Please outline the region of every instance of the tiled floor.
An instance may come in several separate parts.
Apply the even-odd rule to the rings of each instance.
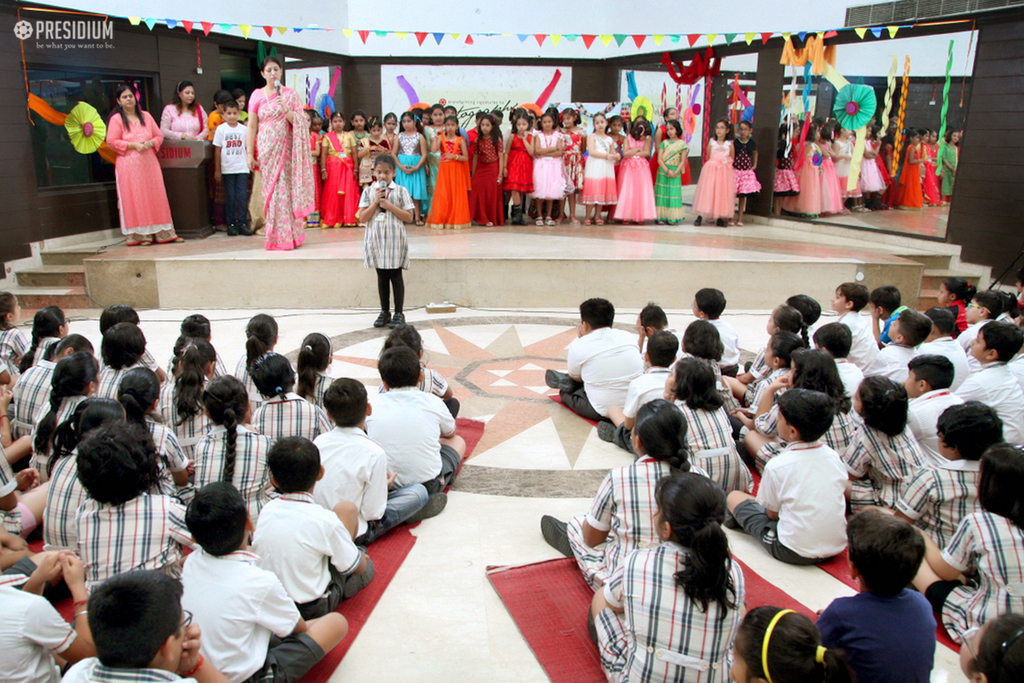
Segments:
[[[417,309],[407,316],[423,334],[426,363],[446,375],[463,405],[462,415],[487,422],[484,436],[453,489],[446,512],[416,528],[417,542],[331,681],[543,681],[547,679],[484,575],[487,565],[527,563],[557,556],[541,537],[538,521],[544,513],[563,518],[584,512],[606,469],[630,463],[628,455],[599,439],[591,426],[547,398],[542,369],[557,366],[574,334],[575,312],[570,310],[518,312],[460,310],[454,314],[432,317]],[[376,312],[353,310],[269,311],[280,322],[279,352],[294,353],[307,333],[321,331],[334,339],[335,358],[330,374],[358,378],[372,387],[379,384],[374,363],[385,332],[370,327]],[[753,569],[813,609],[823,609],[833,598],[851,593],[850,589],[817,568],[784,566],[772,559],[744,535],[728,532],[734,553]],[[241,310],[206,310],[213,325],[213,344],[230,365],[244,352],[244,326],[253,312]],[[182,317],[194,311],[153,310],[141,312],[143,330],[157,359],[168,357]],[[728,312],[727,317],[738,329],[743,349],[749,354],[764,345],[767,312]],[[98,345],[97,312],[80,312],[72,318],[71,331],[87,335]],[[949,681],[962,681],[954,653],[940,645],[936,665],[950,672]],[[688,311],[669,311],[670,326],[681,331],[693,319]],[[636,309],[618,312],[620,325],[635,321]]]

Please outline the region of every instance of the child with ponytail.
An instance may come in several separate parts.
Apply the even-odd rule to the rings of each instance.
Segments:
[[[736,635],[731,680],[737,683],[753,683],[758,680],[767,683],[854,683],[853,673],[838,652],[824,647],[817,629],[809,618],[792,610],[768,606],[751,609],[743,620]]]
[[[964,639],[968,647],[961,650],[960,663],[962,672],[972,681],[983,681],[987,683],[1011,683],[1024,679],[1024,615],[1007,613],[988,622],[977,631]]]
[[[205,415],[202,399],[203,390],[210,379],[217,376],[217,354],[209,342],[201,338],[190,338],[176,356],[177,360],[173,381],[165,383],[161,391],[159,411],[165,424],[172,428],[186,458],[192,459],[195,446],[206,433],[209,427],[209,418]]]
[[[119,323],[131,323],[141,328],[141,321],[137,311],[129,305],[119,304],[105,308],[99,317],[99,330],[101,337],[112,327]],[[141,360],[142,364],[154,371],[161,383],[165,381],[167,377],[164,369],[160,367],[155,358],[148,349],[143,352]],[[101,371],[103,366],[101,363]]]
[[[29,342],[24,333],[15,326],[21,316],[21,307],[15,294],[8,292],[0,292],[0,384],[10,384],[19,374],[19,368],[21,360],[29,347]]]
[[[117,399],[124,407],[126,422],[144,428],[152,437],[158,458],[159,476],[159,491],[152,492],[167,495],[174,495],[189,484],[188,459],[182,450],[172,429],[153,418],[156,413],[160,395],[160,384],[154,372],[148,368],[138,367],[130,370],[124,374],[118,386]]]
[[[211,379],[203,393],[203,403],[212,426],[196,446],[194,453],[195,470],[194,483],[197,490],[212,482],[226,481],[232,483],[246,499],[249,516],[255,526],[260,511],[268,500],[269,472],[267,468],[267,458],[272,444],[271,439],[247,428],[251,415],[248,394],[244,385],[233,375]]]
[[[706,477],[703,471],[691,466],[687,437],[688,427],[686,419],[678,407],[663,399],[657,399],[640,407],[632,433],[632,446],[638,458],[632,465],[611,470],[604,478],[589,512],[585,515],[574,517],[567,523],[546,515],[541,519],[541,529],[546,542],[567,556],[574,556],[585,578],[593,589],[598,590],[631,551],[657,543],[659,539],[655,526],[656,501],[655,496],[656,485],[663,478],[675,472],[695,472]]]
[[[124,322],[115,324],[104,332],[101,350],[103,366],[99,374],[96,396],[106,398],[116,398],[120,381],[126,372],[136,367],[147,367],[142,360],[146,350],[146,340],[140,328],[136,324]]]
[[[212,344],[212,332],[210,320],[206,316],[199,314],[192,314],[183,319],[180,326],[180,334],[174,345],[172,355],[167,365],[166,377],[173,377],[178,360],[182,353],[194,340],[201,339]],[[222,376],[227,374],[226,366],[221,358],[217,353],[214,376]],[[162,384],[165,379],[161,379]]]
[[[943,281],[940,285],[937,299],[939,305],[947,307],[956,317],[954,338],[967,329],[966,309],[968,304],[972,301],[977,291],[976,287],[968,283],[966,279],[959,277],[951,277]]]
[[[754,398],[758,391],[773,371],[766,362],[766,354],[768,346],[758,352],[748,370],[739,374],[734,378],[722,378],[733,391],[734,396],[745,406],[756,408]],[[805,346],[809,346],[808,328],[798,310],[786,304],[782,304],[772,311],[766,325],[766,331],[769,337],[780,331],[790,332],[799,335]]]
[[[34,429],[39,412],[49,401],[53,373],[57,362],[70,354],[81,351],[93,354],[93,345],[83,335],[71,334],[60,341],[54,349],[52,361],[43,360],[18,377],[12,389],[11,403],[8,412],[11,422],[12,438],[17,439],[30,435]]]
[[[298,354],[297,363],[297,371],[298,377],[296,393],[313,405],[324,408],[324,396],[333,379],[326,372],[332,361],[332,346],[330,338],[321,333],[310,333],[303,341],[303,345]]]
[[[295,374],[288,359],[277,353],[266,353],[251,366],[252,379],[265,402],[252,413],[252,426],[258,432],[274,440],[286,437],[299,436],[311,441],[321,434],[329,432],[332,428],[326,414],[322,408],[312,404],[292,391],[295,381]]]
[[[22,374],[44,359],[51,347],[68,334],[68,328],[63,311],[58,306],[48,306],[37,311],[33,319],[31,345],[21,358],[18,370]]]
[[[55,367],[51,381],[51,390],[48,404],[42,407],[36,419],[36,427],[32,436],[33,450],[32,465],[44,478],[49,470],[48,466],[54,436],[59,426],[69,419],[79,404],[94,393],[97,385],[98,363],[91,353],[82,351],[72,354],[60,360]]]
[[[601,590],[596,593],[591,608],[602,664],[609,680],[661,682],[689,680],[689,670],[701,674],[693,679],[713,683],[726,682],[730,647],[738,630],[745,597],[744,577],[740,566],[732,561],[727,537],[722,527],[727,513],[724,492],[711,480],[690,472],[662,478],[657,484],[655,526],[660,545],[637,550],[628,555]]]
[[[278,325],[272,316],[260,313],[252,317],[246,327],[246,353],[238,362],[234,375],[246,388],[251,409],[255,410],[265,401],[256,388],[250,376],[251,366],[263,355],[274,350],[278,339]]]

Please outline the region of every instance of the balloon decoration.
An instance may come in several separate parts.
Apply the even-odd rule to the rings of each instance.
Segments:
[[[873,88],[862,84],[848,84],[840,89],[836,96],[833,111],[833,115],[842,126],[850,130],[856,130],[866,125],[874,115],[877,105],[877,100]]]
[[[68,133],[72,144],[76,151],[82,154],[87,154],[98,151],[100,147],[104,142],[106,133],[106,126],[96,109],[85,102],[79,102],[65,118],[64,126]]]

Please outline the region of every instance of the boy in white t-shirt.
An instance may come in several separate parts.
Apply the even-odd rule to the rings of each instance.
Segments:
[[[879,351],[877,362],[878,370],[875,374],[885,376],[898,383],[906,381],[908,374],[908,364],[917,353],[916,348],[929,336],[932,327],[931,320],[921,313],[912,309],[905,309],[891,322],[888,332],[892,342]]]
[[[813,341],[816,347],[826,350],[833,357],[847,396],[852,399],[864,377],[863,371],[848,359],[852,344],[853,337],[849,327],[839,322],[824,324],[813,333]]]
[[[940,355],[946,357],[952,364],[954,368],[954,375],[950,388],[955,392],[971,373],[966,352],[952,336],[955,330],[956,318],[952,311],[944,307],[933,307],[924,313],[932,322],[932,329],[925,342],[918,347],[918,355]]]
[[[218,149],[214,156],[216,182],[223,184],[225,196],[225,219],[227,223],[229,236],[243,235],[248,237],[253,234],[248,225],[247,217],[248,201],[248,181],[249,173],[246,148],[246,127],[239,123],[239,109],[236,101],[229,101],[223,105],[224,124],[217,127],[212,143]]]
[[[948,461],[941,452],[937,428],[938,419],[948,407],[964,403],[963,399],[953,393],[950,387],[954,374],[953,364],[945,356],[931,354],[917,356],[909,362],[908,377],[903,384],[909,398],[907,426],[917,441],[927,464],[933,467],[941,467]]]
[[[590,298],[580,305],[581,321],[577,330],[578,337],[568,347],[567,374],[548,369],[545,375],[546,386],[559,390],[563,404],[584,418],[596,421],[607,421],[609,407],[624,405],[630,381],[643,374],[643,360],[637,352],[636,342],[629,333],[613,329],[615,310],[611,302],[598,298]]]
[[[850,282],[839,285],[831,302],[832,309],[839,314],[838,322],[846,325],[850,328],[853,338],[848,358],[863,371],[866,376],[878,373],[877,357],[879,352],[878,344],[873,335],[869,320],[861,316],[860,311],[868,304],[869,292],[865,286]]]
[[[696,318],[706,320],[717,328],[723,345],[723,351],[719,366],[722,375],[735,377],[738,371],[738,365],[740,357],[739,336],[735,328],[729,323],[720,318],[726,307],[727,302],[723,292],[713,288],[703,288],[696,293],[692,308],[693,313]]]
[[[756,498],[739,490],[728,494],[727,503],[736,523],[759,542],[773,557],[788,564],[805,565],[815,564],[840,553],[846,547],[845,490],[848,477],[846,468],[836,452],[818,441],[831,426],[834,408],[831,399],[823,393],[802,389],[790,389],[779,397],[778,436],[788,447],[766,464]]]
[[[994,321],[1002,311],[1002,300],[1000,294],[994,291],[981,291],[976,294],[965,310],[965,316],[967,323],[967,328],[955,339],[967,354],[968,365],[972,373],[979,369],[980,365],[970,352],[972,343],[977,336],[980,329],[990,322]]]
[[[1024,338],[1021,329],[1012,324],[992,321],[981,328],[971,347],[971,355],[981,364],[981,369],[969,376],[956,392],[964,401],[976,400],[995,409],[1003,423],[1004,437],[1007,442],[1024,446],[1024,395],[1016,378],[1006,365],[1021,349]]]
[[[644,373],[630,382],[624,407],[613,406],[608,409],[608,417],[612,422],[600,422],[597,429],[599,438],[612,443],[632,453],[631,433],[638,410],[643,405],[655,399],[663,398],[666,381],[671,373],[670,369],[676,358],[679,348],[679,340],[670,332],[662,330],[655,333],[648,338],[647,349],[644,355],[645,362],[649,367]]]

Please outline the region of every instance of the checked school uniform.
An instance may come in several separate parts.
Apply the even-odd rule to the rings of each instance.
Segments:
[[[234,375],[245,387],[249,396],[250,410],[254,413],[267,399],[260,394],[255,385],[248,371],[248,365],[247,356],[243,355],[238,361]]]
[[[56,412],[55,429],[71,418],[77,408],[87,397],[80,395],[75,395],[61,399]],[[50,456],[39,453],[34,453],[31,457],[31,466],[39,472],[41,483],[45,483],[48,479],[47,473]],[[51,405],[49,401],[41,406],[36,416],[35,424],[39,424],[51,410]]]
[[[906,427],[901,434],[891,437],[864,424],[857,436],[842,454],[842,458],[850,474],[858,478],[853,480],[850,496],[851,507],[855,512],[870,506],[894,507],[909,482],[918,471],[926,466],[919,445]]]
[[[62,549],[77,550],[76,512],[88,496],[78,477],[77,453],[74,452],[58,459],[54,466],[47,492],[46,505],[43,516],[43,528],[44,550]]]
[[[42,361],[37,365],[28,369],[25,373],[18,377],[12,389],[12,398],[8,411],[8,416],[11,421],[13,439],[17,439],[32,433],[35,426],[35,418],[42,406],[48,405],[52,387],[51,386],[52,377],[56,364],[49,361]]]
[[[15,328],[9,328],[0,333],[0,372],[6,369],[12,378],[17,378],[19,374],[19,362],[21,358],[28,350],[30,346],[29,340],[22,330]]]
[[[27,509],[24,505],[19,504],[9,510],[0,510],[0,522],[5,530],[14,535],[19,536],[23,534],[23,510]],[[0,446],[0,497],[6,496],[18,489],[18,485],[15,474],[4,453],[2,446]]]
[[[164,423],[172,428],[178,443],[187,460],[193,460],[195,447],[206,434],[212,424],[201,405],[198,412],[191,417],[183,421],[179,417],[175,400],[176,389],[174,381],[168,381],[162,388],[158,408]]]
[[[608,604],[626,610],[620,615],[609,609],[602,610],[595,619],[599,650],[603,666],[610,681],[655,683],[672,682],[721,683],[729,680],[729,655],[740,621],[739,608],[724,609],[716,602],[709,603],[706,611],[689,599],[675,580],[674,574],[682,569],[685,558],[689,550],[673,542],[666,542],[652,548],[640,549],[630,554],[613,574],[603,589]],[[729,571],[736,593],[730,596],[737,605],[743,605],[745,597],[744,578],[739,563],[730,563]]]
[[[236,442],[234,466],[234,475],[231,482],[242,494],[246,501],[250,519],[256,524],[261,510],[268,500],[269,470],[267,466],[267,457],[272,444],[271,439],[239,425],[236,428]],[[227,443],[227,429],[222,426],[213,424],[205,437],[196,446],[194,456],[195,469],[194,482],[197,491],[210,482],[223,481],[223,476]]]
[[[956,642],[962,642],[964,632],[981,625],[1007,612],[1024,613],[1024,531],[1008,519],[986,511],[976,511],[965,517],[941,555],[945,561],[968,576],[970,584],[955,587],[945,600],[941,615],[944,626]]]
[[[146,427],[153,439],[159,459],[158,463],[160,470],[160,493],[171,496],[178,494],[179,490],[172,478],[172,473],[182,472],[188,468],[189,460],[180,445],[173,430],[147,415],[146,420]]]
[[[78,509],[76,520],[77,549],[84,565],[86,585],[90,590],[112,576],[135,570],[161,570],[172,576],[180,576],[184,547],[194,547],[191,535],[185,523],[185,508],[172,497],[161,495],[143,494],[121,505],[107,505],[87,498]]]
[[[895,509],[913,520],[914,524],[931,537],[940,548],[945,546],[966,516],[980,509],[978,501],[978,483],[980,476],[980,461],[961,460],[948,460],[938,467],[927,467],[918,471],[906,486]]]
[[[108,367],[101,368],[98,376],[96,392],[91,396],[95,398],[107,398],[116,400],[118,393],[120,382],[124,375],[129,371],[138,367],[148,367],[141,361],[132,366],[120,369],[115,369]]]
[[[749,469],[741,460],[732,437],[732,428],[728,413],[724,407],[712,411],[693,409],[681,401],[676,401],[686,418],[688,426],[686,441],[691,453],[691,462],[707,472],[708,477],[720,485],[727,494],[733,491],[752,492],[753,482]]]
[[[834,417],[831,425],[822,438],[826,445],[839,453],[843,452],[849,445],[855,436],[857,429],[849,411],[845,413],[837,413]],[[767,436],[777,436],[778,430],[779,407],[776,403],[768,412],[756,417],[755,422],[758,432]],[[785,448],[786,444],[780,441],[766,443],[754,456],[759,470],[763,470],[768,461],[775,457]]]
[[[789,374],[791,368],[778,368],[770,372],[767,376],[760,380],[752,383],[748,387],[745,398],[749,395],[750,399],[748,406],[755,411],[759,408],[761,402],[770,385],[777,379]],[[784,392],[785,388],[776,393],[776,398]]]
[[[219,354],[215,352],[214,378],[227,375],[226,367],[222,359]],[[174,364],[175,358],[173,353],[166,366],[166,372],[168,379],[168,383],[172,383],[175,375],[174,370]]]
[[[652,521],[657,508],[655,490],[658,480],[673,473],[667,462],[644,456],[631,465],[610,470],[601,483],[590,510],[586,515],[574,517],[567,522],[568,538],[577,562],[587,582],[595,590],[608,581],[610,575],[630,552],[639,548],[651,547],[661,543]],[[597,548],[588,547],[583,536],[582,525],[585,520],[593,529],[609,532],[606,541]],[[706,476],[701,469],[694,467],[690,470]]]
[[[324,372],[317,371],[317,378],[313,390],[313,397],[312,404],[322,409],[326,410],[324,404],[324,397],[328,389],[334,380],[334,378]]]
[[[196,683],[195,678],[184,678],[174,673],[159,669],[122,669],[103,666],[96,657],[85,659],[70,667],[62,679],[62,683]]]
[[[283,400],[279,396],[268,400],[252,413],[252,427],[273,440],[286,437],[301,436],[311,441],[321,434],[329,432],[332,426],[323,409],[311,403],[291,391]]]

